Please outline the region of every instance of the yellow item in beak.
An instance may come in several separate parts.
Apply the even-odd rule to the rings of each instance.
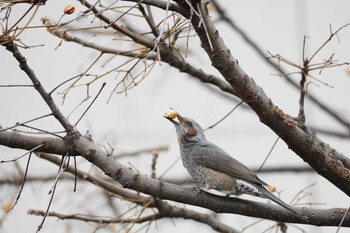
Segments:
[[[177,112],[173,109],[171,108],[165,112],[164,117],[172,119],[175,119],[177,116]]]
[[[180,114],[175,111],[174,109],[170,108],[169,107],[169,111],[168,109],[163,116],[167,118],[168,119],[172,119],[172,120],[176,118],[177,118],[180,124],[183,125],[184,125],[184,121]]]

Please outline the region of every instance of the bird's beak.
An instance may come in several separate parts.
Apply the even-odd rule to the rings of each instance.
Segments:
[[[182,116],[177,112],[173,109],[171,107],[168,111],[167,110],[163,116],[164,117],[172,122],[173,124],[177,125],[181,124],[179,125],[184,125],[184,121]],[[177,117],[178,121],[175,120]]]

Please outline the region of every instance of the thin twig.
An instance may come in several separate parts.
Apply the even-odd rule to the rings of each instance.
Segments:
[[[257,170],[257,172],[260,172],[263,167],[265,164],[267,160],[271,154],[277,143],[280,138],[281,137],[277,137],[277,138],[273,144],[268,154],[265,158],[261,165],[260,166]]]
[[[5,163],[14,162],[22,158],[28,154],[31,153],[37,149],[42,148],[40,147],[44,146],[44,144],[41,144],[28,151],[22,155],[14,159],[8,160],[2,160],[1,159],[0,164],[2,163]]]
[[[73,191],[74,193],[77,189],[77,176],[78,178],[77,173],[77,165],[76,156],[73,156],[74,162],[74,186]]]
[[[349,212],[350,208],[349,206],[343,217],[341,220],[341,222],[340,222],[338,227],[336,233],[338,233],[345,219],[345,218]]]
[[[13,126],[2,129],[0,129],[0,133],[1,132],[11,129],[15,128],[19,126],[21,126],[28,123],[41,119],[46,117],[54,115],[51,113],[48,114],[44,115],[34,118],[30,120],[19,123],[18,122]]]
[[[26,166],[22,181],[18,194],[14,203],[11,207],[7,212],[11,211],[15,206],[18,202],[18,200],[19,200],[24,187],[24,185],[26,181],[27,176],[30,162],[31,158],[32,152],[41,147],[45,145],[43,144],[40,145],[34,148],[26,153],[27,155],[29,152],[29,155]]]
[[[224,9],[218,2],[217,0],[212,0],[212,2],[220,16],[221,19],[223,20],[232,28],[243,38],[245,42],[251,46],[263,60],[285,78],[286,81],[295,88],[299,89],[300,85],[298,84],[292,79],[288,76],[286,71],[277,64],[269,59],[266,59],[267,54],[265,52],[249,35],[244,32],[244,30],[239,27],[233,20],[229,18]],[[350,123],[347,118],[342,117],[336,110],[322,102],[321,102],[319,98],[309,94],[308,98],[314,103],[322,110],[343,125],[349,129],[350,129]]]
[[[181,158],[180,155],[165,171],[160,175],[158,179],[162,180],[160,179],[162,179],[165,174],[166,176],[166,173],[172,169]]]
[[[48,216],[49,212],[53,199],[56,189],[58,182],[58,180],[60,176],[63,171],[64,165],[67,158],[68,157],[70,157],[67,154],[66,156],[62,156],[58,171],[55,179],[53,187],[50,189],[49,194],[51,194],[49,202],[46,210],[43,216],[43,218],[37,229],[36,233],[40,231],[42,228],[47,216]]]
[[[143,217],[133,218],[122,218],[118,217],[114,218],[108,218],[100,216],[87,215],[83,214],[64,214],[52,211],[53,212],[49,211],[51,212],[48,212],[47,216],[56,217],[61,220],[71,219],[74,220],[78,220],[86,222],[93,222],[101,224],[122,223],[141,223],[155,220],[160,218],[163,216],[157,215],[151,215]],[[45,216],[45,212],[40,210],[30,210],[29,209],[28,214],[32,215]]]
[[[80,117],[75,124],[76,127],[80,121],[90,108],[96,100],[101,93],[104,88],[106,84],[107,83],[103,83],[99,91],[96,95],[92,102],[90,104]]]
[[[154,148],[156,148],[158,152],[162,152],[170,150],[169,149],[169,147],[164,145],[160,145],[155,147],[150,148],[146,148],[140,149],[134,151],[120,152],[115,155],[113,155],[114,157],[119,159],[125,157],[133,157],[144,154],[152,154],[154,152]]]
[[[63,127],[67,132],[71,132],[74,128],[60,110],[55,103],[50,95],[49,95],[41,84],[39,80],[36,76],[34,72],[29,66],[24,56],[22,56],[22,55],[17,46],[16,46],[11,38],[9,38],[7,43],[4,44],[7,50],[11,52],[18,62],[21,69],[25,72],[32,82],[34,86],[34,87],[39,93],[50,109],[51,109],[52,113],[61,124]]]
[[[216,126],[224,120],[235,110],[244,102],[243,100],[239,102],[233,109],[228,112],[230,113],[228,113],[222,118],[217,122],[214,124],[205,129],[204,130],[204,131],[210,129],[214,128]]]
[[[201,20],[200,21],[202,25],[203,23],[203,27],[205,31],[207,38],[211,51],[214,51],[213,45],[209,34],[208,31],[207,26],[204,21],[203,18],[200,5],[201,4],[203,3],[198,3],[198,2],[196,3],[198,8],[199,16]]]
[[[350,23],[349,23],[347,24],[346,24],[337,29],[335,32],[332,32],[332,28],[331,25],[329,26],[330,30],[330,35],[326,41],[313,53],[309,59],[309,61],[312,61],[315,56],[331,41],[333,37],[339,33],[340,31],[346,27],[350,26]]]
[[[139,48],[136,50],[122,50],[116,49],[113,47],[108,46],[104,46],[91,42],[80,37],[76,35],[71,35],[69,32],[65,31],[61,31],[56,25],[51,23],[48,17],[44,17],[41,19],[43,24],[47,27],[48,32],[55,36],[65,40],[66,41],[74,42],[81,45],[82,46],[94,49],[99,51],[104,54],[113,54],[130,57],[146,58],[147,59],[154,60],[157,56],[149,51],[147,55],[144,51],[144,48]],[[66,80],[66,81],[61,84],[61,85],[68,81],[70,80]],[[73,79],[77,77],[77,76],[74,77],[70,79]]]
[[[0,88],[4,88],[11,87],[9,88],[14,87],[16,88],[21,87],[35,87],[32,85],[19,84],[17,85],[0,85]]]
[[[152,162],[151,167],[152,171],[151,174],[151,178],[155,179],[156,177],[156,167],[158,156],[159,156],[158,151],[157,149],[154,149],[152,155]]]
[[[30,126],[25,124],[21,124],[22,127],[25,127],[30,129],[37,130],[38,132],[39,134],[39,132],[44,134],[48,134],[53,136],[58,137],[62,139],[65,138],[61,136],[52,132],[46,131],[48,130],[43,130],[36,127]]]

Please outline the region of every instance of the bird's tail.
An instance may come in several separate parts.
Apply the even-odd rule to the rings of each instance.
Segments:
[[[267,190],[262,186],[258,185],[255,185],[256,188],[261,192],[262,196],[269,199],[292,212],[297,215],[301,217],[303,217],[297,212],[290,206],[284,202]]]

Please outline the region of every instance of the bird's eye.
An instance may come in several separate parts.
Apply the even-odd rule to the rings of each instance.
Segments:
[[[189,127],[193,127],[193,126],[192,122],[188,121],[187,120],[185,124]]]

